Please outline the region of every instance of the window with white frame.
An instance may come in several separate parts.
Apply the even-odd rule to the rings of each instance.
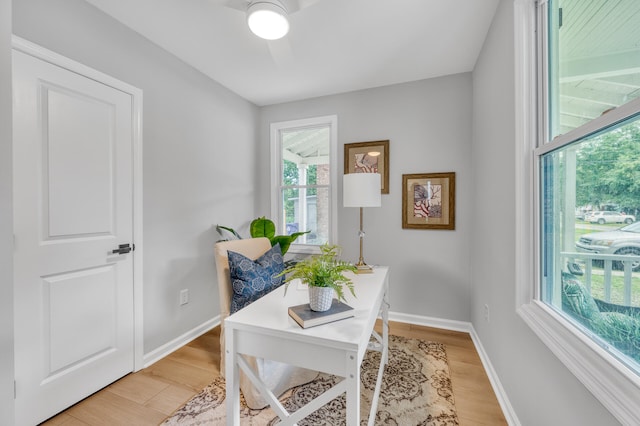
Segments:
[[[309,232],[299,236],[290,249],[292,253],[315,251],[319,245],[336,240],[336,225],[337,205],[336,184],[337,176],[336,169],[337,123],[336,115],[275,123],[271,124],[272,175],[271,183],[272,193],[272,216],[280,233]]]
[[[530,204],[520,197],[519,211],[533,206],[534,214],[529,221],[520,221],[521,234],[533,249],[529,251],[521,246],[519,272],[523,287],[519,288],[519,312],[531,327],[567,366],[623,424],[640,424],[640,400],[629,396],[640,392],[640,98],[640,3],[636,0],[605,1],[599,0],[541,0],[535,13],[533,3],[520,1],[516,8],[517,46],[523,49],[518,78],[530,86],[537,86],[537,101],[525,89],[517,95],[531,106],[521,108],[520,129],[532,152],[532,159],[521,163],[521,188],[528,183],[534,196]],[[537,21],[537,39],[531,37],[526,27]],[[525,257],[528,253],[536,261],[528,268]],[[521,152],[523,160],[527,157],[525,142]],[[532,230],[529,242],[526,230]],[[535,280],[527,279],[527,271]]]

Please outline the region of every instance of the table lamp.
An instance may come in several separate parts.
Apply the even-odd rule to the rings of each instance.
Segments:
[[[360,254],[358,263],[355,265],[357,269],[356,273],[368,273],[372,272],[372,268],[364,262],[363,255],[363,239],[365,234],[363,230],[363,207],[381,207],[381,176],[377,173],[350,173],[343,176],[343,203],[344,207],[360,207],[360,228],[359,232],[360,244]]]

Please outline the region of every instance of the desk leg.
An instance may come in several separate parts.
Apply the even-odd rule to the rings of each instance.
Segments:
[[[385,292],[383,297],[382,306],[382,330],[383,348],[388,348],[388,340],[389,333],[388,314],[389,309],[388,294],[388,287],[386,282],[385,284]],[[384,359],[381,360],[385,365],[388,364],[388,350],[382,352],[385,354]]]
[[[360,369],[357,360],[357,352],[346,352],[346,369],[347,375],[345,379],[346,381],[346,426],[358,426],[360,423]]]
[[[235,331],[228,327],[225,331],[225,365],[226,387],[226,403],[227,425],[231,425],[240,426],[240,400],[239,377],[239,369],[237,359],[238,354],[235,349],[234,335]]]

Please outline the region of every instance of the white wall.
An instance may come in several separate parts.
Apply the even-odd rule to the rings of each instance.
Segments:
[[[357,261],[359,249],[357,232],[359,225],[358,209],[343,208],[341,181],[343,166],[343,145],[347,143],[390,139],[390,193],[382,196],[382,207],[364,209],[364,227],[365,231],[364,258],[369,264],[385,264],[391,266],[391,311],[464,321],[470,321],[470,222],[472,215],[470,199],[471,170],[470,155],[471,127],[471,74],[461,74],[445,77],[271,106],[263,107],[258,132],[261,139],[258,157],[266,160],[259,163],[261,180],[259,187],[261,214],[269,214],[269,123],[274,122],[334,114],[338,115],[339,225],[339,244],[343,246],[345,258]],[[446,172],[456,171],[456,231],[402,229],[402,175],[413,173]]]
[[[514,49],[513,0],[502,0],[473,74],[473,144],[472,151],[473,173],[471,177],[474,215],[471,220],[472,236],[472,318],[474,326],[496,370],[521,423],[525,425],[614,425],[619,424],[606,410],[556,358],[527,327],[515,312],[515,183]],[[486,303],[490,308],[490,322],[485,322],[482,309]]]
[[[13,27],[17,35],[143,89],[144,237],[144,352],[148,353],[219,314],[219,307],[212,246],[218,238],[213,226],[217,223],[229,223],[239,215],[253,216],[255,191],[255,133],[257,108],[177,59],[82,0],[20,0],[14,2]],[[190,292],[190,304],[179,307],[179,290],[187,287]]]
[[[13,425],[13,382],[14,378],[13,335],[13,269],[12,258],[13,254],[12,195],[12,165],[11,161],[12,121],[11,88],[11,0],[0,0],[0,154],[0,327],[0,425]]]

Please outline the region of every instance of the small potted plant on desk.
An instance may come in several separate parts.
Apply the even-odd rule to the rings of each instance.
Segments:
[[[320,246],[321,254],[312,256],[301,261],[289,268],[284,270],[281,275],[286,275],[285,282],[286,287],[292,280],[299,279],[308,285],[310,307],[312,311],[324,312],[331,308],[334,292],[339,300],[345,301],[343,285],[347,287],[355,298],[354,284],[350,279],[342,274],[346,271],[356,272],[356,267],[350,263],[336,259],[339,253],[339,246],[326,244]]]

